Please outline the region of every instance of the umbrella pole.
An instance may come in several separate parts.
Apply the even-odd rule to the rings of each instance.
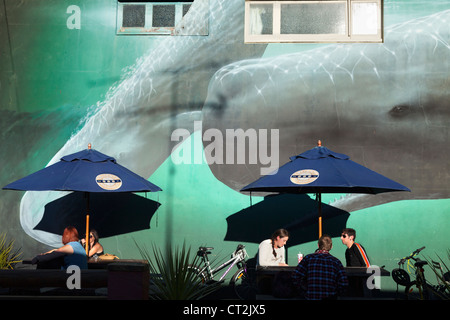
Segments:
[[[89,249],[89,214],[89,204],[90,206],[89,199],[89,193],[86,193],[87,201],[87,206],[86,223],[86,239],[85,246],[86,254],[88,257]]]
[[[86,244],[85,242],[86,255],[88,255],[89,247],[89,214],[87,214],[86,217]]]
[[[322,208],[321,203],[322,205],[321,198],[321,193],[317,193],[316,196],[316,198],[318,202],[318,206],[319,220],[318,218],[319,226],[319,239],[322,235]]]

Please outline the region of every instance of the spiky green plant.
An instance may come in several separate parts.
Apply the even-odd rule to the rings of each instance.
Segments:
[[[13,269],[13,268],[15,264],[20,262],[21,260],[19,259],[21,254],[20,250],[14,250],[14,240],[11,240],[7,241],[6,236],[6,234],[1,234],[0,237],[0,269]]]
[[[425,258],[430,268],[435,274],[438,280],[439,280],[440,286],[430,286],[432,289],[435,295],[441,299],[446,300],[450,300],[450,283],[444,278],[444,274],[450,272],[449,268],[447,265],[439,255],[435,255],[439,258],[440,268],[436,267],[433,263],[433,260]],[[450,248],[447,251],[447,257],[450,262]]]
[[[159,248],[154,245],[152,247],[152,256],[144,246],[140,246],[136,243],[143,259],[147,260],[149,264],[152,284],[155,288],[149,298],[161,300],[197,300],[206,296],[220,288],[220,283],[211,283],[205,284],[195,271],[199,264],[200,260],[196,255],[192,259],[190,248],[186,248],[185,244],[180,248],[175,248],[169,247],[165,254]]]

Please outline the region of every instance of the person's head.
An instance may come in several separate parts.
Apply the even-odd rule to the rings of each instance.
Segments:
[[[346,228],[342,230],[341,236],[341,240],[343,244],[349,246],[347,245],[352,244],[355,240],[356,235],[356,231],[354,229],[350,228]]]
[[[91,240],[94,244],[98,242],[99,241],[99,237],[97,231],[93,229],[91,231],[90,229],[90,234],[89,239],[91,243]]]
[[[70,226],[66,228],[65,229],[62,236],[62,243],[65,245],[70,242],[74,242],[79,241],[79,237],[78,232],[76,228],[72,226]]]
[[[319,238],[318,242],[318,246],[319,250],[323,250],[330,251],[332,247],[332,240],[330,236],[328,235],[323,235]]]
[[[287,230],[283,229],[278,229],[272,234],[271,238],[272,244],[274,248],[279,248],[283,247],[286,243],[289,237],[289,233]]]

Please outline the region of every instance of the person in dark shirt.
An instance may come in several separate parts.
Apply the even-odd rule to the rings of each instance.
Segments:
[[[344,228],[341,234],[341,241],[347,248],[345,252],[346,267],[370,267],[369,259],[366,252],[364,248],[361,244],[355,242],[356,235],[356,231],[351,228]],[[356,277],[349,277],[349,285],[348,294],[352,296],[363,296],[365,288],[365,279]]]
[[[356,231],[351,228],[344,228],[341,235],[341,240],[343,244],[347,246],[347,248],[345,252],[346,264],[347,267],[370,267],[370,263],[367,254],[365,250],[361,244],[355,242],[356,235]]]
[[[340,260],[333,256],[329,252],[332,247],[332,241],[331,237],[327,235],[323,235],[318,242],[318,250],[311,254],[305,256],[298,265],[292,275],[293,282],[295,286],[305,289],[305,298],[309,300],[318,300],[335,299],[344,293],[348,285],[348,281],[346,273]]]

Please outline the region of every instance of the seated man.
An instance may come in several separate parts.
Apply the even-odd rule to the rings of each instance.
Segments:
[[[366,252],[364,248],[361,244],[355,242],[356,235],[356,231],[351,228],[346,228],[342,231],[341,238],[342,243],[347,247],[345,252],[346,262],[346,267],[370,267],[369,259]]]
[[[339,259],[333,256],[329,252],[332,247],[332,241],[331,237],[327,235],[323,235],[318,241],[318,250],[314,253],[306,255],[298,265],[292,275],[293,280],[295,285],[302,288],[305,292],[305,299],[312,300],[336,299],[338,295],[342,295],[345,291],[348,285],[348,280],[343,266]]]
[[[355,229],[349,228],[345,228],[342,232],[341,237],[341,241],[347,248],[345,252],[346,267],[370,267],[369,259],[365,249],[361,244],[355,242],[356,234]],[[348,293],[352,296],[363,296],[365,288],[365,281],[361,278],[353,277],[349,277],[349,288]]]

